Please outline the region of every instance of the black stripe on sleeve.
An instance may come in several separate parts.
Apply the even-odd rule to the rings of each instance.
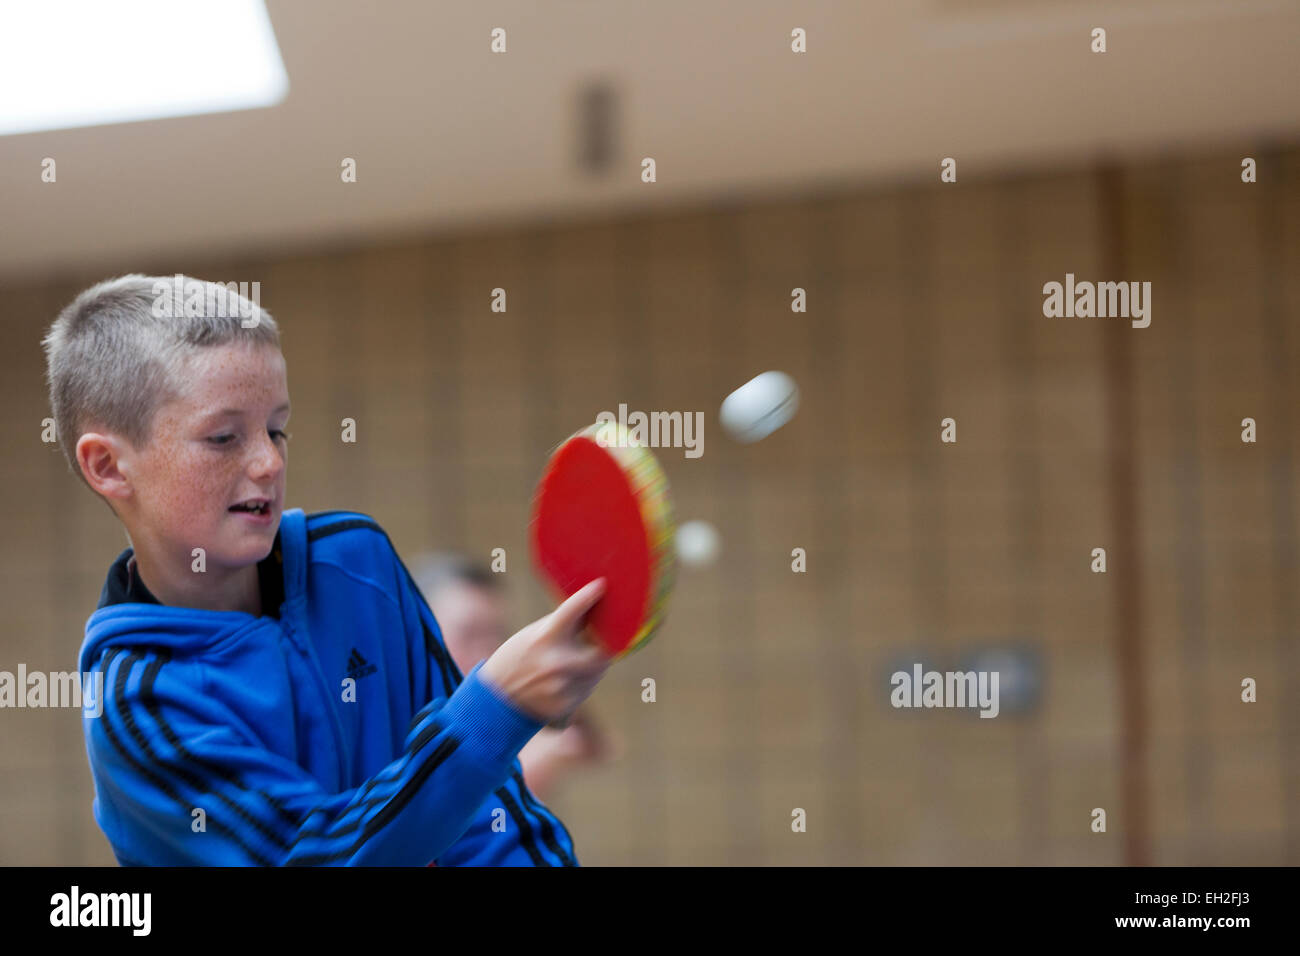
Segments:
[[[547,808],[538,802],[528,789],[520,771],[516,768],[511,777],[518,786],[525,808],[540,820],[541,837],[546,846],[561,860],[562,867],[576,867],[578,862],[566,851],[556,838],[552,823],[558,826],[572,846],[572,839],[563,825]]]
[[[207,781],[194,772],[179,759],[165,758],[159,754],[137,723],[123,696],[118,695],[117,706],[129,733],[136,745],[151,763],[170,772],[199,795],[209,794],[230,809],[234,814],[271,844],[283,850],[286,839],[255,817],[244,807],[217,790]],[[124,666],[133,667],[136,662],[145,659],[145,655],[139,652],[130,652],[127,662]],[[120,689],[124,689],[125,685],[122,681]]]
[[[382,528],[372,519],[364,517],[353,517],[308,529],[307,538],[309,543],[334,534],[357,528],[366,528],[377,532],[387,537]],[[349,512],[322,512],[312,517],[319,517],[338,514],[349,514]]]
[[[130,753],[114,728],[107,709],[101,717],[103,729],[110,743],[127,764],[182,808],[182,818],[187,826],[192,808],[182,797],[170,780],[160,776]],[[139,732],[125,702],[125,687],[131,671],[139,657],[132,655],[118,666],[114,686],[114,694],[117,710],[133,734]],[[247,845],[239,834],[218,818],[212,818],[208,822],[212,829],[224,835],[239,847],[246,856],[260,866],[273,866],[273,862]],[[111,648],[104,657],[103,668],[106,677],[117,656],[122,652],[122,648]]]
[[[451,756],[459,746],[460,741],[448,734],[430,755],[428,759],[411,778],[366,825],[360,837],[349,847],[331,854],[323,853],[306,856],[288,861],[290,866],[312,866],[336,862],[350,858],[370,840],[406,806],[435,770]]]
[[[417,614],[420,618],[426,650],[434,659],[440,670],[446,695],[450,695],[464,680],[464,676],[437,636],[430,629],[419,609],[418,604],[422,603],[427,604],[417,583],[390,540],[389,546],[417,603]]]
[[[535,867],[554,866],[543,857],[537,847],[535,838],[530,824],[525,813],[520,807],[506,786],[502,786],[494,791],[519,828],[521,844],[527,852]]]
[[[290,843],[276,837],[277,846],[290,851],[303,840],[321,833],[306,831],[306,825],[309,819],[324,808],[315,808],[300,816],[293,814],[279,800],[262,790],[252,790],[230,769],[192,754],[167,722],[153,694],[153,683],[162,665],[170,659],[169,655],[160,655],[149,662],[141,683],[141,693],[146,702],[146,708],[157,723],[165,736],[181,757],[217,776],[242,791],[260,796],[272,805],[297,835]],[[376,777],[370,781],[351,807],[335,822],[339,823],[348,815],[359,812],[358,821],[331,834],[332,838],[356,829],[360,824],[360,815],[388,797],[382,796],[369,801],[364,800],[377,784],[394,782],[402,773],[401,768],[396,772],[386,777]],[[442,729],[437,722],[433,722],[407,750],[408,755],[413,755]],[[229,804],[219,793],[218,798]]]
[[[445,695],[450,695],[464,680],[454,662],[444,650],[437,638],[430,630],[421,615],[421,625],[423,632],[425,648],[438,665]]]
[[[327,834],[321,827],[308,831],[305,825],[308,820],[323,809],[316,809],[307,814],[301,833],[290,845],[289,850],[295,849],[304,839],[317,838],[332,841],[359,828],[366,812],[390,799],[391,794],[383,793],[368,800],[369,795],[377,786],[395,783],[401,776],[405,768],[400,767],[392,773],[374,776],[334,823],[338,825],[341,821],[356,812],[357,818],[347,825],[339,827]],[[407,757],[414,757],[443,730],[439,723],[433,721],[412,743],[406,752]]]
[[[163,714],[153,691],[156,678],[163,665],[170,660],[170,655],[163,653],[154,657],[146,668],[141,683],[140,691],[146,710],[162,732],[165,738],[182,760],[191,764],[241,790],[261,796],[278,814],[282,822],[296,830],[301,822],[298,816],[284,806],[277,798],[263,791],[250,791],[236,773],[229,768],[193,754],[170,726]]]

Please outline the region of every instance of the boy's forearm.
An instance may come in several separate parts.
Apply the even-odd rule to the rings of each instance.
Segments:
[[[414,743],[431,729],[446,728],[437,753],[427,755],[424,764],[412,772],[408,785],[394,794],[388,806],[393,812],[374,845],[361,848],[349,862],[365,865],[381,862],[422,865],[438,857],[465,832],[483,801],[510,778],[517,753],[542,726],[513,708],[489,683],[481,679],[475,668],[441,707],[432,711],[423,731],[413,728]],[[408,858],[414,850],[419,859]]]
[[[470,751],[486,770],[495,775],[499,772],[498,784],[509,775],[513,762],[522,749],[544,725],[516,708],[496,686],[483,677],[481,664],[472,669],[448,701],[443,713],[449,725],[456,729]]]

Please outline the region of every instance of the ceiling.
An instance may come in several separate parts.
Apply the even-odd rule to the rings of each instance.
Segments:
[[[1100,0],[830,0],[636,3],[571,0],[448,3],[423,0],[270,0],[268,7],[291,83],[287,99],[268,109],[0,137],[0,280],[10,285],[71,269],[127,270],[162,254],[246,254],[422,234],[485,230],[546,219],[606,216],[749,195],[938,176],[940,158],[957,157],[959,180],[1171,149],[1211,149],[1300,135],[1300,7],[1298,0]],[[578,163],[581,92],[599,81],[613,90],[612,161],[603,176],[588,172]],[[163,33],[159,48],[168,56],[184,56],[184,41]],[[1107,53],[1090,52],[1090,30],[1107,29]],[[488,50],[493,27],[507,30],[507,53]],[[808,53],[790,52],[790,31],[806,29]],[[641,158],[655,158],[658,182],[641,183]],[[340,181],[345,156],[357,161],[357,183]],[[43,158],[57,160],[57,182],[41,182]]]

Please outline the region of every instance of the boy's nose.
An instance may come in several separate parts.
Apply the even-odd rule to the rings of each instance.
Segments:
[[[256,453],[250,468],[253,476],[274,476],[285,467],[285,461],[279,450],[269,435],[264,435],[258,444]]]

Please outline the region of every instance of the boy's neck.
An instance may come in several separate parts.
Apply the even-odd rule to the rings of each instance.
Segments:
[[[185,563],[178,575],[165,574],[166,563],[153,562],[147,555],[135,551],[131,560],[133,572],[157,600],[164,605],[219,611],[242,611],[258,617],[262,612],[261,592],[257,564],[220,574],[215,574],[210,570],[202,574],[193,573]]]

